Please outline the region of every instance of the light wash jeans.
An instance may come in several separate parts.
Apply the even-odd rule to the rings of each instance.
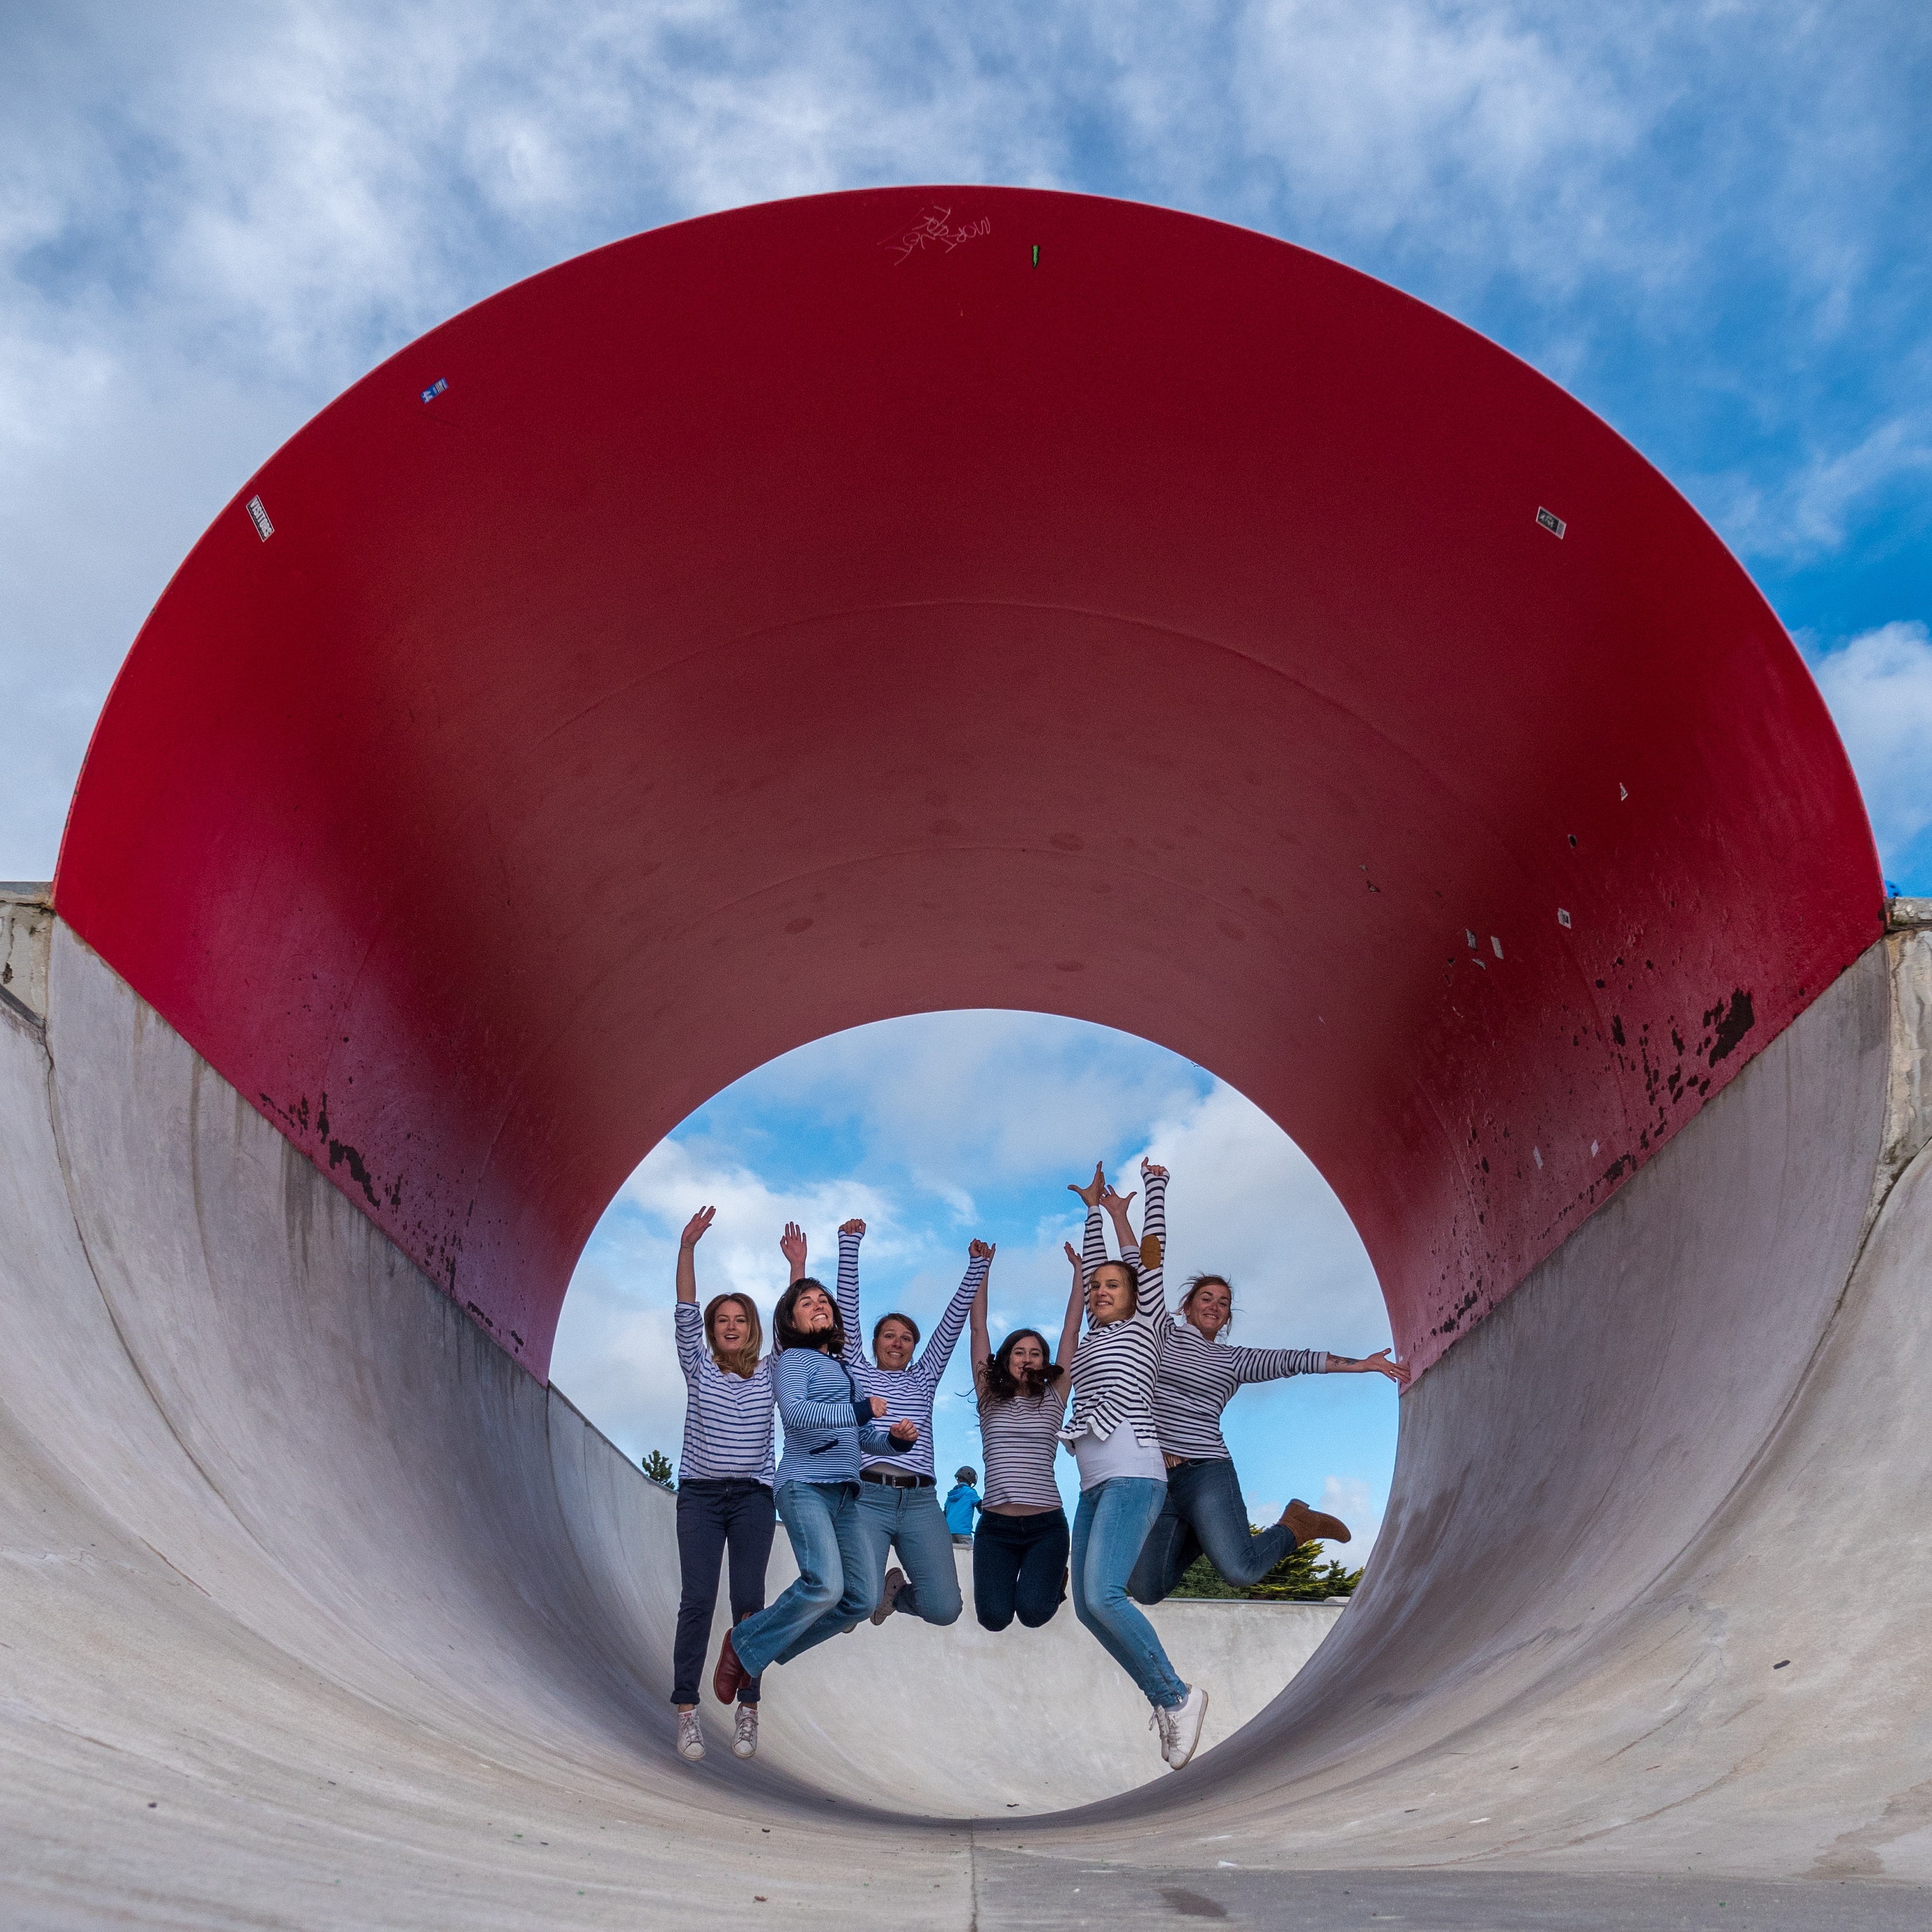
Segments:
[[[888,1552],[896,1547],[908,1580],[896,1600],[895,1611],[921,1617],[930,1624],[944,1627],[958,1621],[963,1606],[951,1536],[933,1487],[910,1488],[862,1483],[856,1508],[868,1552],[868,1580],[874,1606],[880,1598]]]
[[[755,1678],[770,1664],[784,1664],[871,1612],[878,1600],[878,1584],[864,1594],[869,1570],[869,1550],[860,1529],[856,1482],[814,1484],[793,1480],[778,1487],[776,1509],[788,1532],[800,1576],[772,1604],[746,1618],[732,1630],[732,1646],[742,1668]]]
[[[1166,1499],[1166,1484],[1150,1478],[1118,1477],[1082,1491],[1071,1537],[1072,1586],[1076,1613],[1154,1705],[1172,1708],[1185,1702],[1189,1687],[1176,1675],[1151,1624],[1128,1597],[1125,1585]]]
[[[1159,1604],[1172,1592],[1188,1568],[1204,1551],[1227,1584],[1240,1588],[1256,1584],[1298,1545],[1292,1530],[1280,1523],[1252,1536],[1237,1474],[1231,1460],[1223,1457],[1185,1461],[1169,1468],[1166,1503],[1146,1541],[1126,1586],[1130,1596],[1142,1604]]]

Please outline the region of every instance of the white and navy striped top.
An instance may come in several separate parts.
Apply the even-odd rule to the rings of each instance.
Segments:
[[[1127,1319],[1087,1329],[1070,1366],[1075,1387],[1072,1421],[1060,1436],[1070,1442],[1085,1434],[1106,1441],[1124,1424],[1132,1426],[1138,1439],[1151,1446],[1159,1438],[1152,1405],[1162,1330],[1170,1325],[1164,1289],[1166,1174],[1148,1175],[1142,1238],[1154,1237],[1162,1258],[1139,1269],[1136,1312]],[[1096,1204],[1088,1210],[1083,1241],[1083,1273],[1088,1279],[1108,1257],[1101,1231],[1100,1210]]]
[[[918,1357],[904,1370],[889,1372],[878,1366],[866,1353],[860,1332],[858,1255],[860,1235],[840,1232],[837,1292],[839,1318],[847,1338],[843,1359],[862,1396],[884,1398],[888,1406],[881,1426],[908,1418],[919,1424],[916,1442],[903,1450],[889,1442],[883,1450],[864,1449],[861,1466],[933,1477],[932,1411],[937,1389],[990,1263],[987,1256],[970,1258],[963,1280]]]
[[[680,1481],[745,1478],[771,1486],[775,1480],[773,1355],[765,1356],[748,1379],[719,1368],[706,1345],[702,1314],[695,1304],[680,1301],[674,1307],[677,1353],[687,1384],[687,1406],[680,1468]]]
[[[987,1509],[1000,1504],[1040,1511],[1063,1506],[1054,1474],[1060,1428],[1068,1396],[1070,1378],[1064,1375],[1036,1396],[1022,1391],[1008,1400],[996,1400],[982,1393],[978,1404],[986,1480],[982,1504]]]
[[[1326,1372],[1324,1351],[1246,1348],[1208,1340],[1185,1321],[1172,1321],[1161,1336],[1154,1397],[1154,1412],[1161,1450],[1168,1456],[1186,1460],[1227,1460],[1230,1456],[1220,1427],[1220,1416],[1239,1386],[1294,1376]]]

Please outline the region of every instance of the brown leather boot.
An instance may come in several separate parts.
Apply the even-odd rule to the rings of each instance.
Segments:
[[[1352,1533],[1346,1524],[1334,1516],[1312,1510],[1299,1498],[1291,1501],[1279,1522],[1290,1528],[1298,1544],[1317,1541],[1346,1544],[1352,1540]]]

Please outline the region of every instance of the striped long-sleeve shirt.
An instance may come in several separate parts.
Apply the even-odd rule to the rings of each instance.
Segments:
[[[754,1480],[770,1486],[774,1481],[772,1355],[765,1356],[748,1378],[721,1369],[706,1346],[703,1316],[694,1303],[678,1302],[674,1312],[677,1354],[687,1385],[687,1404],[680,1467],[680,1481],[738,1478]]]
[[[1325,1352],[1240,1348],[1208,1340],[1185,1322],[1168,1322],[1161,1336],[1154,1395],[1154,1412],[1161,1449],[1166,1455],[1184,1460],[1226,1460],[1230,1456],[1220,1427],[1220,1417],[1238,1387],[1300,1374],[1324,1372]]]
[[[842,1365],[820,1348],[794,1346],[777,1354],[772,1380],[777,1410],[785,1428],[785,1450],[775,1474],[778,1487],[793,1480],[822,1484],[857,1480],[862,1447],[876,1448],[886,1441],[884,1423],[859,1420],[853,1379]]]
[[[982,1395],[978,1403],[986,1477],[983,1502],[988,1509],[997,1504],[1043,1510],[1060,1506],[1061,1500],[1055,1477],[1058,1437],[1068,1396],[1069,1380],[1064,1376],[1036,1396],[1022,1392],[1005,1401]]]
[[[860,1327],[858,1262],[860,1236],[841,1232],[837,1280],[838,1312],[847,1337],[844,1359],[862,1396],[882,1396],[888,1403],[884,1425],[910,1418],[919,1426],[918,1437],[904,1449],[889,1439],[883,1448],[867,1448],[862,1465],[932,1478],[934,1472],[932,1414],[937,1390],[990,1262],[985,1256],[972,1258],[961,1284],[917,1358],[903,1370],[894,1371],[879,1368],[865,1352]]]
[[[1150,1235],[1157,1244],[1160,1258],[1139,1270],[1136,1312],[1127,1319],[1087,1329],[1070,1366],[1075,1389],[1072,1417],[1061,1438],[1070,1442],[1086,1434],[1107,1441],[1124,1423],[1132,1426],[1140,1439],[1151,1444],[1159,1436],[1152,1406],[1162,1330],[1169,1326],[1164,1276],[1166,1176],[1156,1173],[1147,1177],[1143,1240]],[[1108,1258],[1101,1232],[1100,1208],[1089,1209],[1083,1241],[1083,1270],[1088,1277]]]

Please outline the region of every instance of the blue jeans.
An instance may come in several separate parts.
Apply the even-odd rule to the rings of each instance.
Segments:
[[[776,1522],[772,1490],[753,1479],[688,1480],[676,1492],[676,1522],[681,1570],[681,1596],[674,1641],[673,1701],[681,1706],[696,1706],[724,1556],[729,1548],[730,1596],[734,1624],[744,1621],[763,1607],[766,1567]],[[756,1677],[739,1692],[738,1702],[755,1704],[760,1698]]]
[[[1126,1586],[1129,1595],[1141,1604],[1150,1604],[1165,1600],[1204,1550],[1226,1582],[1239,1588],[1256,1583],[1298,1545],[1292,1530],[1279,1524],[1252,1536],[1236,1472],[1230,1459],[1216,1458],[1183,1462],[1168,1469],[1166,1504],[1150,1531]]]
[[[777,1513],[786,1526],[800,1574],[772,1604],[737,1624],[731,1634],[734,1649],[742,1668],[755,1678],[771,1663],[784,1664],[870,1612],[877,1600],[877,1586],[864,1595],[868,1568],[867,1546],[860,1532],[855,1483],[814,1484],[792,1480],[776,1491]]]
[[[1162,1512],[1166,1485],[1154,1479],[1118,1477],[1082,1491],[1071,1536],[1072,1582],[1076,1614],[1154,1705],[1172,1708],[1186,1701],[1187,1687],[1174,1672],[1152,1626],[1128,1597],[1125,1586],[1152,1526]]]
[[[872,1605],[876,1605],[881,1594],[888,1552],[896,1548],[908,1580],[895,1602],[895,1611],[920,1617],[930,1624],[943,1626],[957,1622],[963,1608],[951,1536],[933,1486],[908,1488],[862,1482],[856,1508],[868,1552]]]
[[[1016,1516],[992,1513],[982,1514],[974,1546],[974,1586],[976,1620],[988,1630],[999,1630],[1009,1628],[1016,1614],[1023,1626],[1038,1628],[1052,1619],[1064,1597],[1064,1579],[1069,1561],[1069,1526],[1063,1509]]]

